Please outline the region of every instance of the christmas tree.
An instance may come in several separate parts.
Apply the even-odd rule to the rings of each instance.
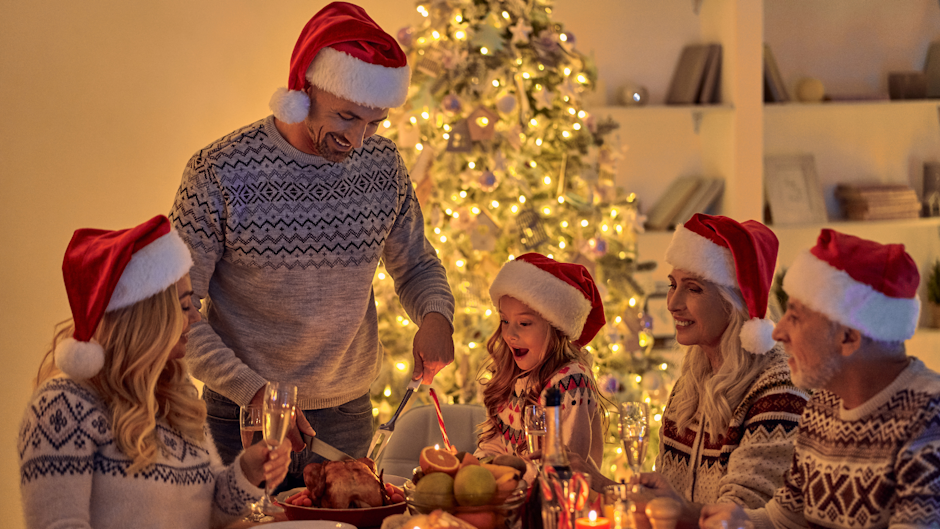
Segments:
[[[435,378],[434,388],[450,402],[482,403],[481,368],[488,360],[485,344],[498,323],[487,290],[504,261],[533,250],[558,260],[584,264],[596,280],[604,300],[608,323],[586,349],[592,354],[595,377],[610,405],[624,400],[647,400],[657,414],[667,394],[666,362],[651,353],[650,319],[642,313],[645,294],[632,277],[637,265],[636,232],[642,228],[635,197],[614,185],[614,171],[619,152],[615,121],[598,119],[583,108],[583,99],[596,83],[596,72],[589,58],[575,49],[575,36],[552,19],[552,2],[540,0],[435,0],[417,4],[421,24],[399,30],[397,37],[412,64],[412,80],[407,104],[393,111],[378,133],[395,140],[408,166],[426,221],[427,233],[443,261],[456,299],[455,330],[455,362]],[[411,374],[413,325],[398,303],[391,280],[380,265],[374,285],[386,363],[372,391],[378,423],[393,413]],[[619,475],[622,463],[617,436],[617,415],[612,413],[604,468]]]

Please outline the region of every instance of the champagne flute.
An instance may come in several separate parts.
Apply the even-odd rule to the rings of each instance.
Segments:
[[[247,448],[258,442],[262,442],[263,438],[262,430],[263,426],[263,407],[259,405],[253,406],[240,406],[239,420],[241,439],[243,448]],[[260,501],[249,504],[250,512],[247,519],[253,522],[259,522],[266,516],[261,510]]]
[[[620,438],[627,457],[627,461],[634,475],[639,475],[644,461],[649,438],[649,405],[644,402],[623,402],[620,408]]]
[[[280,445],[293,421],[297,397],[297,386],[275,382],[268,382],[265,388],[262,409],[263,422],[262,426],[263,440],[271,450]],[[266,481],[265,486],[265,494],[261,502],[261,510],[268,514],[284,512],[283,508],[273,503],[271,499],[272,486]]]
[[[240,406],[240,427],[241,439],[243,448],[247,448],[263,440],[262,427],[263,429],[263,408],[260,405],[256,406]]]
[[[524,409],[524,428],[527,439],[528,452],[531,454],[542,449],[542,443],[546,434],[547,428],[547,418],[544,408],[538,405],[527,405]]]

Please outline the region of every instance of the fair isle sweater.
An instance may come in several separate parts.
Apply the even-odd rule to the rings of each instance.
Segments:
[[[187,165],[169,218],[193,253],[192,283],[196,299],[204,299],[207,320],[192,325],[186,356],[194,377],[238,404],[245,405],[268,379],[297,385],[299,409],[320,409],[338,406],[366,394],[383,360],[372,283],[380,258],[393,280],[403,308],[418,326],[429,312],[439,312],[452,322],[455,303],[442,265],[424,233],[424,222],[411,181],[395,145],[384,137],[371,136],[342,163],[333,163],[295,149],[277,130],[273,115],[234,132],[197,152]]]
[[[776,357],[757,378],[734,411],[730,425],[722,437],[713,441],[708,434],[694,428],[679,433],[674,417],[673,398],[669,399],[664,415],[660,438],[660,451],[656,461],[656,468],[680,495],[688,501],[698,503],[732,502],[750,508],[761,507],[769,501],[781,483],[793,456],[793,442],[798,430],[800,415],[808,399],[807,394],[792,384],[785,356],[776,350],[768,353]],[[677,390],[682,382],[680,377],[673,391]]]
[[[246,513],[248,504],[260,498],[263,491],[250,483],[241,471],[239,458],[228,468],[223,466],[208,432],[204,441],[198,442],[186,437],[163,421],[157,422],[157,433],[163,444],[154,463],[132,475],[126,474],[133,461],[119,450],[114,439],[108,407],[92,390],[67,378],[55,378],[46,382],[35,392],[22,420],[17,445],[20,464],[20,483],[26,526],[31,529],[93,528],[98,529],[154,528],[197,529],[224,527]]]
[[[561,431],[563,444],[586,460],[590,459],[599,463],[602,452],[601,418],[598,412],[598,391],[589,367],[581,362],[574,361],[562,366],[551,378],[540,391],[540,404],[544,406],[546,390],[554,386],[562,392],[561,419]],[[497,436],[478,445],[477,456],[506,454],[523,455],[527,453],[527,443],[523,420],[523,412],[527,390],[532,382],[528,375],[516,380],[513,391],[508,401],[500,406],[493,423],[488,423],[488,429],[495,427],[499,432]],[[531,466],[526,478],[530,484],[535,468]]]
[[[756,528],[850,528],[854,529],[931,527],[940,528],[940,375],[930,370],[918,359],[912,358],[911,363],[891,384],[860,406],[847,410],[838,396],[826,390],[815,391],[803,414],[791,468],[786,474],[784,484],[764,509],[748,512]]]

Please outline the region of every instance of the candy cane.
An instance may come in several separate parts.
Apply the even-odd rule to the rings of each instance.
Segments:
[[[437,416],[445,447],[449,452],[454,452],[454,450],[447,435],[438,398],[433,388],[429,388],[429,392],[435,405]]]

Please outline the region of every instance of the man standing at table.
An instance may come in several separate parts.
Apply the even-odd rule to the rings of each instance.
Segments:
[[[186,354],[194,376],[204,382],[209,425],[223,460],[231,460],[241,449],[237,407],[259,401],[266,381],[290,382],[298,387],[298,405],[320,438],[357,458],[365,455],[372,433],[372,407],[368,391],[383,360],[372,281],[381,258],[405,310],[419,328],[414,338],[414,376],[429,384],[436,373],[453,360],[453,297],[442,265],[424,233],[424,222],[410,178],[394,143],[374,134],[391,109],[405,102],[411,74],[403,50],[360,7],[338,1],[323,8],[305,26],[291,56],[288,89],[278,89],[271,101],[272,115],[229,134],[196,153],[187,165],[170,215],[175,226],[191,249],[195,264],[191,272],[195,298],[205,298],[206,321],[193,325]],[[303,485],[302,472],[312,456],[296,455],[286,487]],[[303,419],[297,425],[311,433]]]
[[[748,511],[728,504],[707,505],[702,512],[702,527],[719,526],[718,521],[729,520],[735,528],[748,517],[755,528],[828,527],[874,528],[893,527],[940,527],[940,376],[905,352],[904,342],[915,333],[921,306],[916,294],[920,278],[915,263],[900,244],[883,245],[824,228],[814,248],[799,255],[785,275],[783,287],[789,297],[786,312],[774,331],[774,338],[784,344],[795,385],[816,391],[803,412],[793,462],[782,486],[764,509]]]

